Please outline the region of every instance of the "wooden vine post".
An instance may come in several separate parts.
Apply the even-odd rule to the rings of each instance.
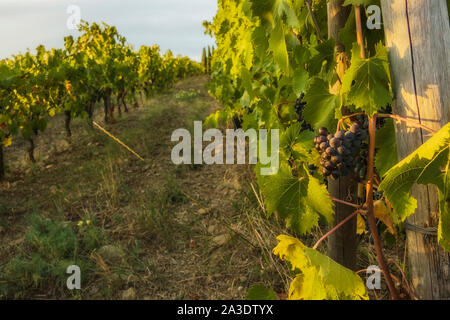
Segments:
[[[352,270],[356,270],[356,253],[358,241],[356,231],[356,216],[339,229],[329,236],[328,243],[328,255],[337,262]],[[345,25],[351,11],[351,6],[343,6],[344,0],[333,0],[328,3],[328,37],[336,39],[336,53],[338,57],[338,76],[342,79],[346,68],[341,66],[346,62],[339,60],[342,56],[341,54],[345,55],[343,46],[338,40],[338,33]],[[355,203],[357,202],[357,185],[352,177],[343,177],[337,180],[329,179],[328,184],[330,195],[335,198]],[[335,203],[335,226],[354,212],[354,208],[348,206],[340,203]],[[332,89],[333,93],[338,93],[341,85],[338,81]]]
[[[450,27],[446,0],[381,0],[386,39],[389,55],[395,100],[393,108],[395,114],[417,121],[437,131],[450,120]],[[410,194],[417,199],[418,205],[415,214],[408,218],[405,225],[407,238],[407,254],[410,274],[416,295],[422,299],[450,299],[450,254],[444,251],[437,243],[436,228],[438,221],[439,203],[437,190],[430,186],[415,186]],[[397,122],[396,133],[399,159],[404,158],[424,143],[431,136],[426,131],[412,127],[408,124]]]

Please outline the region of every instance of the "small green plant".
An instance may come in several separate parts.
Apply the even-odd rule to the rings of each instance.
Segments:
[[[25,241],[18,249],[18,254],[7,263],[0,272],[0,297],[25,297],[25,292],[27,294],[44,289],[52,288],[56,291],[67,294],[65,284],[68,276],[66,273],[67,267],[71,265],[78,265],[84,273],[92,268],[92,263],[88,260],[82,259],[79,255],[80,247],[80,243],[74,230],[70,222],[58,220],[52,220],[33,214],[29,219],[29,229],[25,237]],[[95,242],[88,238],[88,246]],[[81,280],[86,281],[85,276]]]
[[[101,247],[101,246],[105,244],[106,240],[106,236],[104,230],[96,225],[96,221],[94,218],[82,220],[77,223],[79,240],[82,249],[88,252],[90,252]]]
[[[198,97],[200,93],[199,90],[191,89],[187,90],[184,90],[177,93],[176,92],[175,99],[178,101],[189,101],[194,99]]]

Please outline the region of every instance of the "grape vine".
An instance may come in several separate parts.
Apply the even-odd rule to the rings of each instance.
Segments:
[[[392,179],[408,168],[409,164],[398,163],[393,119],[427,130],[422,124],[392,114],[392,88],[387,50],[383,43],[383,30],[364,33],[362,27],[367,14],[360,0],[346,0],[344,6],[352,6],[350,16],[336,39],[327,36],[327,1],[274,1],[220,0],[218,11],[212,23],[204,23],[207,33],[215,36],[217,47],[212,62],[210,92],[223,104],[223,108],[208,118],[208,124],[213,125],[230,120],[237,114],[242,115],[242,128],[280,129],[282,145],[280,152],[280,171],[274,176],[257,176],[269,215],[275,212],[286,220],[287,225],[301,236],[318,227],[320,218],[333,224],[333,201],[354,207],[359,211],[353,213],[366,215],[379,261],[392,298],[399,298],[383,253],[375,216],[381,219],[374,207],[374,192],[384,192],[380,200],[389,210],[395,225],[413,213],[412,206],[405,210],[394,196],[401,192],[401,199],[410,203],[404,188],[394,189]],[[281,236],[275,253],[302,272],[291,282],[290,299],[336,299],[341,298],[366,299],[368,294],[362,289],[360,277],[350,277],[345,288],[337,285],[333,275],[343,274],[342,266],[332,264],[329,258],[307,248],[297,239]],[[362,186],[363,205],[330,197],[322,178],[329,176],[333,179],[349,177]],[[444,156],[436,164],[443,173],[424,180],[439,186],[444,200],[448,195],[448,179],[441,180],[448,172],[448,144]],[[406,189],[421,181],[417,173],[404,175]],[[441,246],[449,248],[450,233],[447,227],[440,236]],[[314,269],[328,268],[330,278],[317,276]],[[443,205],[441,209],[441,221],[448,221],[450,215]],[[314,278],[306,290],[303,284],[307,274]],[[448,125],[441,134],[441,140],[448,141]],[[331,229],[331,234],[349,220],[347,219]],[[440,147],[436,141],[429,150],[437,151]],[[428,160],[421,156],[409,162]],[[396,215],[398,209],[404,214]]]
[[[188,76],[202,74],[201,64],[192,61],[186,57],[174,57],[170,51],[162,55],[158,46],[142,46],[138,51],[134,51],[115,27],[104,24],[81,22],[79,29],[81,35],[75,40],[71,35],[64,39],[64,49],[47,49],[43,46],[37,46],[35,53],[29,52],[0,61],[0,142],[3,148],[10,145],[12,137],[21,134],[25,140],[29,140],[29,158],[34,162],[34,137],[46,129],[48,119],[58,114],[64,114],[67,136],[71,136],[70,121],[75,117],[92,119],[95,107],[103,100],[105,117],[105,122],[114,122],[114,113],[116,105],[120,114],[129,110],[127,103],[131,103],[138,107],[138,97],[142,97],[143,92],[148,98],[156,92],[170,88],[177,80]],[[0,179],[4,176],[5,172],[2,153],[0,168]],[[114,105],[113,97],[117,97]]]

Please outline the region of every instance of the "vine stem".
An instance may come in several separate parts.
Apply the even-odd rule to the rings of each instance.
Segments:
[[[324,41],[316,18],[313,12],[312,5],[310,0],[305,0],[305,2],[306,4],[310,15],[315,29],[320,41],[322,42]]]
[[[353,207],[357,209],[362,209],[361,205],[354,204],[343,200],[338,199],[334,197],[330,197],[332,201],[343,204],[348,206]]]
[[[338,224],[319,239],[313,247],[313,249],[317,249],[320,244],[327,238],[335,232],[340,228],[346,223],[356,216],[359,213],[364,211],[362,209],[358,209],[344,219]]]
[[[368,167],[367,180],[366,192],[367,214],[370,228],[374,242],[378,262],[385,276],[386,282],[391,295],[391,299],[398,300],[399,296],[392,279],[391,275],[389,271],[387,262],[382,251],[382,243],[378,231],[374,214],[373,186],[374,170],[375,145],[376,139],[376,115],[369,118],[369,135],[370,139],[369,144]]]
[[[348,115],[343,117],[338,121],[337,130],[338,131],[339,131],[341,126],[344,120],[345,121],[347,119],[357,116],[366,114],[362,112],[359,113],[356,113]]]
[[[357,36],[357,40],[360,46],[361,53],[361,57],[364,59],[366,59],[365,49],[364,42],[361,17],[361,7],[357,5],[355,5],[355,12],[356,26]]]
[[[400,265],[394,260],[389,258],[388,263],[392,263],[396,265],[400,272],[402,276],[402,278],[406,285],[406,288],[410,296],[413,300],[419,300],[412,289],[404,272]]]
[[[408,124],[417,128],[420,128],[425,130],[433,134],[437,132],[437,131],[430,128],[424,125],[419,122],[408,119],[397,115],[387,114],[378,114],[378,117],[387,118],[392,118],[392,119],[407,123]]]

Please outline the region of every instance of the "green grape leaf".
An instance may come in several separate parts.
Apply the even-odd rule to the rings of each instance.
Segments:
[[[269,51],[273,52],[273,56],[275,61],[279,66],[281,70],[289,74],[289,58],[286,45],[285,36],[285,32],[282,23],[276,24],[274,28],[271,33],[269,41]]]
[[[344,28],[343,28],[339,31],[338,35],[340,42],[344,45],[346,53],[350,56],[353,43],[357,41],[356,32],[356,22],[354,16],[354,8],[352,8],[352,13],[351,11],[350,17],[347,21]]]
[[[346,73],[342,82],[341,94],[346,96],[346,100],[347,104],[353,104],[356,108],[366,112],[369,116],[373,116],[381,107],[392,103],[392,97],[390,89],[390,78],[388,62],[387,49],[381,43],[376,46],[376,55],[367,59],[361,59],[360,49],[359,45],[355,43],[352,50],[351,66]]]
[[[287,225],[295,230],[300,234],[304,234],[310,231],[318,225],[319,213],[331,224],[333,220],[333,204],[330,198],[326,187],[319,182],[319,180],[311,176],[301,177],[297,177],[292,174],[291,169],[286,162],[281,162],[280,168],[277,174],[269,176],[258,176],[259,184],[265,198],[268,215],[276,211],[287,221]]]
[[[296,46],[294,49],[293,53],[295,60],[296,61],[298,65],[303,66],[307,63],[311,56],[311,52],[308,48],[301,46]]]
[[[247,295],[247,300],[279,300],[276,294],[272,289],[268,289],[261,285],[254,285],[248,290]]]
[[[305,89],[309,76],[308,72],[304,69],[304,68],[300,67],[294,71],[293,78],[293,83],[292,83],[294,91],[297,97],[298,96],[305,90]]]
[[[280,242],[272,252],[283,260],[288,261],[291,265],[293,270],[299,270],[301,273],[297,275],[290,285],[289,296],[289,300],[368,300],[368,296],[366,288],[362,280],[357,274],[337,263],[330,258],[313,249],[306,247],[302,242],[295,238],[285,235],[281,235],[277,238]]]
[[[375,165],[380,176],[382,176],[391,168],[398,162],[397,146],[395,133],[394,122],[392,119],[387,119],[385,123],[384,127],[377,131],[376,136],[376,148],[377,150],[375,160]]]
[[[332,38],[319,44],[314,48],[318,53],[311,58],[309,62],[309,71],[311,75],[317,75],[321,71],[324,64],[325,64],[325,71],[327,72],[333,68],[335,64],[334,52],[335,44],[335,40]]]
[[[205,123],[204,122],[205,127],[217,128],[218,127],[232,117],[232,112],[228,109],[220,109],[206,118]]]
[[[259,128],[258,123],[257,114],[255,113],[245,113],[243,116],[242,122],[242,126],[243,130],[247,130],[251,128],[253,129],[257,129]]]
[[[340,96],[330,93],[328,83],[321,79],[316,77],[311,80],[305,94],[304,100],[307,104],[303,112],[304,119],[312,126],[315,128],[324,127],[331,129],[337,127],[337,121],[335,117],[336,110],[340,105]]]
[[[439,223],[438,228],[438,240],[440,245],[446,250],[450,253],[450,172],[450,152],[449,154],[449,158],[447,166],[445,170],[446,172],[444,183],[444,190],[440,191],[440,199],[441,197],[440,206],[441,210]]]
[[[286,129],[283,133],[280,138],[280,147],[285,153],[287,157],[293,156],[295,160],[301,160],[308,161],[311,157],[310,151],[314,148],[313,140],[315,136],[314,132],[308,131],[301,131],[301,123],[296,123]]]
[[[386,173],[380,188],[394,209],[394,216],[397,220],[404,221],[408,216],[412,215],[417,207],[417,200],[410,195],[410,191],[415,183],[424,185],[433,184],[439,189],[441,206],[441,212],[439,227],[439,242],[446,250],[450,251],[450,230],[449,223],[445,224],[449,219],[448,200],[449,178],[449,171],[450,159],[449,155],[450,141],[450,122],[420,147],[415,151],[392,168]]]

